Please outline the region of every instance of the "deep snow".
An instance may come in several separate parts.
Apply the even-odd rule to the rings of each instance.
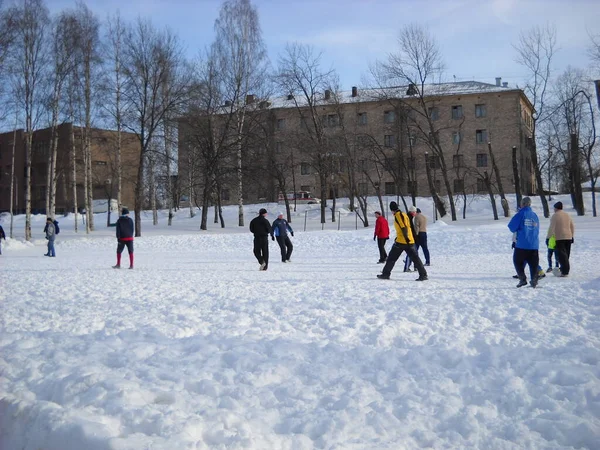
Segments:
[[[322,232],[317,209],[301,206],[293,218],[295,248],[290,265],[280,263],[277,245],[271,241],[269,270],[261,273],[252,253],[252,237],[245,227],[237,227],[236,207],[225,207],[226,230],[210,222],[210,231],[198,232],[199,216],[189,219],[187,210],[178,211],[173,227],[167,228],[164,211],[156,228],[145,214],[142,237],[136,239],[136,270],[114,270],[116,241],[113,228],[105,228],[106,215],[96,214],[97,232],[74,234],[71,218],[61,218],[55,258],[44,258],[43,216],[34,216],[34,243],[22,242],[23,217],[16,218],[17,239],[2,243],[0,262],[0,449],[299,449],[407,449],[420,448],[537,449],[600,448],[600,269],[600,218],[574,216],[576,231],[570,278],[545,277],[537,288],[515,289],[507,218],[493,221],[485,198],[470,203],[467,220],[431,222],[431,203],[421,198],[419,205],[430,219],[429,236],[432,264],[427,282],[417,283],[397,265],[389,282],[374,277],[381,271],[372,226],[355,230],[355,217],[342,207],[341,223],[327,223]],[[267,204],[246,207],[246,224],[263,205],[272,221],[282,206]],[[545,268],[546,254],[543,239],[549,222],[542,217],[540,260]],[[539,203],[534,198],[534,208],[541,217]],[[7,217],[1,222],[8,235]]]

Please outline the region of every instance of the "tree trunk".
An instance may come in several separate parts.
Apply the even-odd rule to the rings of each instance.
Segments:
[[[156,189],[155,166],[155,161],[154,156],[149,158],[148,170],[149,184],[149,198],[152,211],[153,219],[153,225],[156,226],[158,225],[158,215],[156,199]]]
[[[535,140],[535,136],[532,140],[532,144],[530,149],[531,163],[535,173],[537,193],[541,200],[543,209],[544,217],[547,218],[550,216],[549,211],[548,202],[544,194],[542,181],[542,177],[537,158],[537,149]]]
[[[74,230],[77,234],[78,230],[78,207],[77,184],[77,169],[76,150],[74,129],[73,122],[70,125],[70,145],[71,153],[72,175],[71,186],[73,198],[74,222]]]
[[[491,205],[492,207],[494,220],[499,220],[498,216],[497,207],[489,175],[488,175],[487,171],[484,171],[484,179],[486,187],[487,190],[490,198]]]
[[[573,183],[574,205],[578,216],[582,216],[585,215],[585,208],[583,200],[581,173],[581,168],[579,158],[579,140],[577,134],[572,133],[571,136],[571,171],[573,178]]]
[[[494,172],[496,180],[497,188],[499,194],[501,199],[501,205],[503,209],[504,215],[506,218],[510,217],[510,213],[507,200],[505,196],[501,178],[500,171],[496,163],[494,155],[492,148],[491,143],[488,142],[488,149],[492,165],[492,168]]]
[[[425,156],[425,165],[427,178],[429,187],[434,204],[441,217],[444,217],[446,214],[446,210],[445,206],[443,202],[439,196],[435,188],[431,174],[431,169],[429,163],[429,158],[427,154]]]
[[[513,145],[512,150],[512,159],[513,171],[514,183],[516,199],[516,204],[517,204],[516,208],[518,209],[521,203],[522,196],[521,191],[521,184],[518,166],[517,151],[517,147]]]
[[[12,239],[14,236],[13,232],[14,218],[14,210],[13,205],[16,191],[14,181],[15,183],[15,163],[16,141],[16,120],[15,122],[15,128],[13,132],[12,154],[11,157],[11,170],[10,177],[11,175],[10,190],[10,238]]]

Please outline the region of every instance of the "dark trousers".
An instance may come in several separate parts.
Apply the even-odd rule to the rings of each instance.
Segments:
[[[551,249],[549,248],[547,252],[548,266],[548,268],[552,268],[552,261],[553,255],[555,255],[554,260],[555,258],[556,267],[559,267],[558,256],[559,255],[555,254],[555,249]]]
[[[423,264],[415,250],[413,245],[403,244],[395,242],[392,247],[387,257],[387,261],[382,271],[382,275],[390,275],[396,262],[403,252],[406,252],[408,258],[409,258],[413,261],[414,265],[418,272],[420,277],[427,276],[427,273],[423,265]]]
[[[377,243],[379,251],[379,262],[385,262],[387,258],[387,253],[385,249],[386,242],[389,238],[377,238]]]
[[[117,250],[117,254],[121,254],[123,251],[126,246],[129,254],[133,254],[134,250],[133,241],[123,241],[119,240],[118,243]]]
[[[427,238],[427,232],[419,232],[418,234],[418,238],[416,241],[416,248],[417,254],[420,246],[423,250],[424,255],[425,259],[425,264],[430,264],[430,254],[428,249]]]
[[[555,251],[560,266],[561,274],[568,275],[570,271],[570,262],[569,262],[571,246],[571,240],[556,240],[556,246]]]
[[[268,236],[254,236],[254,247],[253,251],[256,258],[259,264],[265,263],[265,270],[268,266],[269,254],[269,249]]]
[[[277,236],[277,241],[281,250],[281,254],[282,262],[284,262],[290,259],[293,249],[293,245],[289,237],[287,236]]]
[[[531,280],[537,279],[538,275],[539,258],[539,254],[538,250],[526,249],[515,248],[513,255],[513,261],[515,269],[520,280],[526,280],[525,269],[525,264],[529,265],[530,272],[530,276]]]

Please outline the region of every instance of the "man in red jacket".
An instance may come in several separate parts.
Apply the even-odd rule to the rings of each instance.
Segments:
[[[378,210],[375,213],[376,220],[375,227],[374,236],[373,240],[377,240],[378,247],[380,256],[378,264],[385,263],[387,259],[387,253],[385,247],[386,242],[389,238],[389,227],[388,222],[385,217],[384,218]]]

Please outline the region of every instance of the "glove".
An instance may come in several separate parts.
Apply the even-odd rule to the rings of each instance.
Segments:
[[[292,232],[291,231],[291,236],[294,237],[294,233]]]
[[[376,240],[376,236],[374,236],[373,239],[374,242]]]
[[[571,241],[572,245],[574,242],[574,238],[572,238]]]
[[[511,248],[514,249],[515,249],[515,242],[512,242]]]
[[[549,244],[549,239],[545,239],[545,243],[547,247]]]
[[[272,240],[275,241],[275,237],[273,236],[272,235]]]

